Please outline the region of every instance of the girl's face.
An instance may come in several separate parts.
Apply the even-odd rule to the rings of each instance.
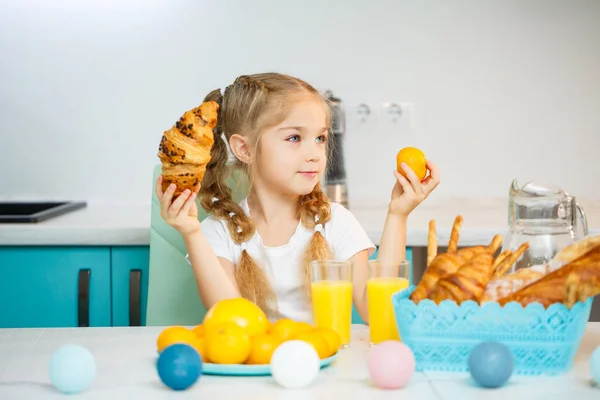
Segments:
[[[287,195],[299,196],[311,193],[320,180],[326,168],[326,145],[327,137],[326,114],[322,104],[314,100],[308,99],[295,104],[283,121],[279,124],[266,130],[262,134],[256,158],[254,181],[258,187],[263,187]]]

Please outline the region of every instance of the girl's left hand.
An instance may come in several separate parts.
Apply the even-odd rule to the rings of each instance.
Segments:
[[[389,212],[401,216],[406,217],[437,187],[440,182],[439,170],[435,164],[428,160],[426,165],[430,173],[421,183],[413,170],[403,162],[401,165],[408,179],[397,171],[393,171],[397,181],[393,189],[389,208]]]

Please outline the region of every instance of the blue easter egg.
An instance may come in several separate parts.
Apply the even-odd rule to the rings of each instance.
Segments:
[[[476,382],[481,386],[487,388],[496,388],[505,384],[512,374],[514,367],[513,355],[505,345],[497,342],[483,342],[473,348],[468,361],[470,373]]]
[[[197,350],[188,345],[179,343],[166,347],[160,354],[157,361],[157,368],[159,377],[165,385],[174,390],[185,390],[194,384],[200,376],[202,371],[202,360]]]
[[[600,347],[597,347],[592,354],[590,361],[590,368],[592,376],[595,382],[599,385],[600,385]]]
[[[49,374],[52,385],[61,392],[67,394],[76,394],[84,391],[89,388],[96,376],[96,366],[95,359],[91,352],[84,347],[79,345],[72,344],[62,346],[53,353],[50,361]]]

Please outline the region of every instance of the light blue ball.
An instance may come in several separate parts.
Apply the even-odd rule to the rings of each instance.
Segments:
[[[96,367],[95,358],[89,350],[82,346],[74,344],[65,345],[57,349],[53,354],[50,361],[49,374],[52,385],[61,392],[67,394],[74,394],[82,392],[89,388],[96,376]]]
[[[599,385],[600,385],[600,346],[596,348],[592,354],[590,362],[590,368],[592,376],[595,382]]]
[[[470,354],[468,362],[470,372],[475,381],[481,386],[487,388],[497,388],[503,386],[508,380],[513,373],[514,365],[513,356],[509,349],[503,344],[496,342],[483,342],[474,347]]]

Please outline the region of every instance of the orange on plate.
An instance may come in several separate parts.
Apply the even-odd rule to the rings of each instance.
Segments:
[[[278,336],[282,342],[288,340],[297,333],[297,323],[289,318],[282,318],[273,323],[271,327],[270,332]]]
[[[191,330],[182,326],[171,326],[164,329],[159,335],[157,339],[157,349],[159,353],[163,351],[163,349],[173,344],[180,343],[191,345],[195,347],[198,342],[198,338],[195,333]]]
[[[406,177],[406,174],[402,168],[401,163],[406,163],[415,173],[419,180],[419,181],[423,181],[425,178],[427,173],[426,160],[425,154],[420,149],[413,147],[407,147],[400,150],[397,154],[397,171],[401,174]]]
[[[313,330],[308,332],[302,332],[295,335],[292,340],[299,340],[304,341],[313,346],[318,354],[320,359],[324,359],[330,356],[329,351],[329,347],[328,343],[324,337],[317,332]]]
[[[205,327],[204,338],[206,351],[208,362],[220,364],[240,364],[245,363],[249,356],[251,351],[251,342],[250,337],[243,328],[233,322],[225,322]]]
[[[324,338],[328,345],[328,353],[327,358],[337,353],[340,348],[341,344],[341,339],[339,334],[332,329],[326,328],[317,328],[313,331]]]
[[[251,349],[250,354],[246,362],[248,364],[270,364],[271,358],[275,350],[281,342],[281,340],[278,335],[271,333],[266,333],[252,337],[251,342]]]
[[[296,332],[300,333],[307,332],[314,330],[314,326],[306,322],[297,321],[296,324]]]
[[[207,350],[206,341],[204,337],[198,337],[196,342],[195,343],[194,347],[199,353],[203,361],[207,361]]]
[[[199,337],[203,337],[204,335],[204,326],[201,324],[197,325],[191,330]]]
[[[203,321],[205,336],[207,331],[224,322],[231,322],[236,324],[240,327],[250,336],[254,336],[259,334],[266,333],[269,326],[269,322],[267,316],[259,307],[249,300],[242,298],[232,298],[223,300],[215,304],[208,310]]]

